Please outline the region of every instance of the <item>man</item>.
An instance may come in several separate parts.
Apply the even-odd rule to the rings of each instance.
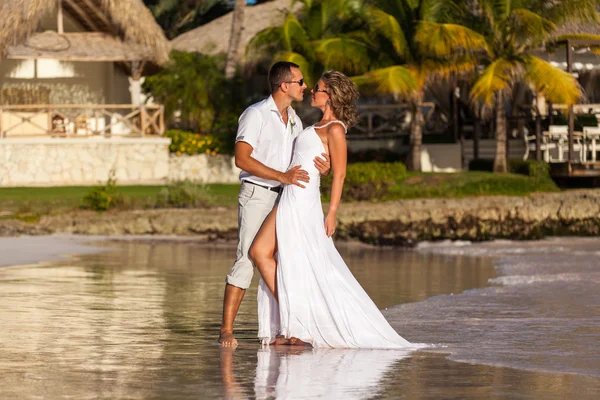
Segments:
[[[298,65],[290,62],[276,62],[269,71],[269,81],[272,93],[270,97],[247,108],[240,117],[235,147],[235,165],[242,170],[240,174],[241,185],[238,201],[238,237],[237,258],[231,270],[227,276],[223,307],[223,316],[219,340],[223,347],[237,346],[237,341],[233,335],[233,324],[246,290],[250,285],[254,270],[253,264],[248,257],[248,251],[257,233],[268,214],[273,208],[282,189],[282,185],[294,184],[304,188],[302,182],[309,182],[308,173],[298,166],[287,170],[291,160],[293,141],[303,128],[300,119],[291,107],[292,101],[302,101],[306,85]],[[328,155],[323,154],[324,159],[315,158],[314,164],[322,174],[327,174],[330,168]]]

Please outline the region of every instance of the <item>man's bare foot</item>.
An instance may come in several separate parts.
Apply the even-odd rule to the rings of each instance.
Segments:
[[[223,347],[234,347],[238,345],[237,341],[234,337],[232,332],[224,331],[223,333],[223,330],[220,334],[218,341],[221,345]]]

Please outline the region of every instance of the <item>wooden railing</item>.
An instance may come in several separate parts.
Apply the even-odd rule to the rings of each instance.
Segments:
[[[358,105],[359,123],[348,131],[348,139],[371,139],[392,138],[410,134],[410,122],[411,118],[409,104],[391,104],[387,105]],[[426,126],[424,131],[428,133],[440,133],[447,129],[447,121],[443,121],[439,118],[434,117],[436,110],[435,103],[427,102],[422,105]],[[297,109],[305,125],[309,125],[309,121],[316,121],[320,116],[317,109],[303,106]]]
[[[109,136],[113,135],[130,136],[163,135],[165,129],[164,118],[164,107],[159,105],[144,105],[140,106],[125,104],[104,104],[100,105],[90,104],[83,105],[63,104],[43,105],[0,105],[0,138],[31,136],[74,137]]]

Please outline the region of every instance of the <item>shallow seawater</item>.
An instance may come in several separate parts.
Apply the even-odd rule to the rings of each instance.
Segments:
[[[0,398],[131,398],[135,399],[294,398],[432,398],[595,398],[600,392],[598,369],[598,266],[591,247],[600,248],[599,239],[571,239],[560,242],[498,242],[480,245],[431,245],[412,251],[344,245],[339,248],[357,278],[401,335],[412,342],[436,343],[434,351],[315,350],[299,348],[261,348],[256,340],[256,283],[249,289],[237,319],[237,335],[241,344],[236,350],[221,350],[215,341],[220,322],[224,277],[231,264],[234,250],[230,245],[204,245],[191,242],[102,242],[112,250],[47,264],[0,268]]]

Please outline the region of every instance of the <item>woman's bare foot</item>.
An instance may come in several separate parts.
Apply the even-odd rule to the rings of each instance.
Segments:
[[[218,341],[221,345],[223,347],[234,347],[238,345],[237,341],[234,337],[232,332],[226,331],[221,331]]]
[[[289,338],[289,339],[285,338],[285,336],[277,336],[275,340],[272,344],[277,345],[301,346],[307,345],[308,344],[299,339],[294,337]]]
[[[285,338],[285,336],[281,335],[277,336],[274,342],[271,344],[276,345],[288,345],[289,343],[289,339]]]
[[[297,338],[293,337],[292,337],[289,340],[289,345],[294,346],[304,346],[309,344]]]

